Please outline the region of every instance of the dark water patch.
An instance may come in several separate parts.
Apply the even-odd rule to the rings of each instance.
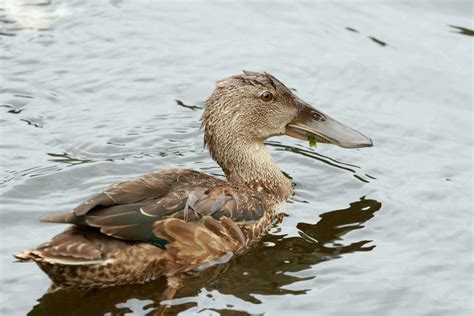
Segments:
[[[108,141],[107,144],[115,146],[124,147],[127,145],[123,143],[119,143]]]
[[[474,36],[474,30],[473,30],[463,27],[451,25],[448,25],[452,28],[457,30],[452,32],[468,36]]]
[[[156,78],[154,77],[140,77],[133,80],[136,82],[152,82],[156,80]]]
[[[45,0],[41,1],[35,1],[32,3],[25,3],[22,5],[27,6],[36,6],[40,7],[45,6],[51,6],[52,4],[52,0]]]
[[[368,38],[379,45],[383,47],[387,46],[389,45],[385,42],[379,39],[372,36],[367,36]],[[349,27],[345,27],[345,29],[351,32],[356,33],[360,33],[359,31],[353,28]]]
[[[289,202],[294,202],[307,204],[311,202],[303,199],[298,198],[295,196],[293,196]]]
[[[365,183],[369,183],[369,181],[356,174],[352,175],[357,179]]]
[[[19,114],[25,109],[12,109],[6,112],[14,114]]]
[[[41,128],[45,127],[41,124],[33,121],[34,120],[28,119],[20,119],[20,121],[24,121],[25,122],[30,126],[32,126],[37,128]]]
[[[11,36],[9,37],[14,36],[16,35],[13,33],[0,32],[0,36]]]
[[[207,311],[217,313],[217,315],[226,316],[231,316],[229,315],[238,316],[242,316],[253,315],[249,313],[241,310],[237,310],[231,309],[232,305],[230,305],[226,307],[230,307],[228,309],[208,308],[204,308],[198,311],[200,312],[197,313],[203,313]]]
[[[5,19],[5,17],[0,17],[0,23],[7,24],[11,24],[15,23],[15,22],[11,20]]]
[[[368,38],[372,40],[374,42],[383,47],[387,46],[388,45],[385,41],[384,43],[383,41],[371,36],[368,36]]]
[[[293,177],[284,171],[282,171],[282,172],[287,179],[292,180],[293,180]]]
[[[34,97],[30,95],[20,94],[15,94],[12,96],[22,98],[33,99]]]
[[[19,114],[25,109],[19,109],[11,105],[6,104],[2,104],[1,106],[0,104],[0,107],[3,107],[9,109],[8,111],[7,109],[7,113],[15,114]]]
[[[336,236],[342,236],[347,233],[354,230],[361,229],[364,227],[362,224],[374,217],[375,213],[381,209],[382,205],[379,201],[362,197],[359,201],[351,203],[349,208],[327,212],[320,215],[321,220],[315,224],[300,223],[296,226],[301,232],[310,237],[312,241],[319,245],[319,251],[327,253],[334,253],[334,247],[327,247],[328,244],[337,240]],[[371,242],[371,240],[358,241],[358,244]],[[351,244],[344,246],[347,249],[351,248],[355,244]],[[366,251],[371,250],[376,246],[370,246],[369,248],[365,248]],[[343,251],[344,254],[352,251]]]
[[[345,27],[346,30],[356,33],[359,33],[359,31],[353,28],[349,27]]]

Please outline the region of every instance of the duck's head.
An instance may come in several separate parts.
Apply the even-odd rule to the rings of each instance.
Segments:
[[[281,82],[269,73],[263,73],[244,71],[243,74],[230,77],[217,82],[215,90],[207,101],[203,119],[203,125],[205,129],[205,141],[212,151],[216,141],[221,143],[218,138],[231,139],[238,142],[247,143],[259,143],[272,136],[281,135],[286,135],[305,140],[312,138],[318,142],[332,144],[346,148],[352,148],[369,147],[373,145],[372,140],[359,132],[341,123],[311,106],[299,98]]]
[[[272,136],[287,135],[300,139],[306,140],[310,138],[320,142],[333,144],[347,148],[355,148],[372,146],[371,139],[335,120],[304,102],[282,83],[270,74],[245,71],[240,75],[229,77],[218,82],[213,93],[207,100],[203,116],[203,122],[205,142],[209,149],[213,158],[217,161],[224,171],[228,180],[234,182],[257,188],[262,188],[283,201],[291,195],[292,187],[291,183],[283,174],[273,161],[269,153],[264,147],[264,140]]]

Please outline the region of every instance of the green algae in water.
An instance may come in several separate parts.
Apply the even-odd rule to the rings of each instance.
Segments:
[[[311,135],[307,134],[307,138],[309,143],[309,146],[313,148],[317,148],[317,143],[315,138]]]

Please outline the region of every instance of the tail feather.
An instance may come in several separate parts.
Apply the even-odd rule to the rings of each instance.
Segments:
[[[55,214],[51,214],[46,216],[41,217],[40,220],[41,222],[56,223],[66,223],[80,225],[86,225],[84,218],[75,216],[74,213],[70,212],[66,212],[66,213]]]
[[[14,253],[13,256],[14,257],[20,261],[29,261],[31,260],[36,261],[38,258],[38,256],[34,255],[34,253],[32,251],[26,250],[25,251]]]
[[[39,251],[33,250],[27,250],[22,252],[14,253],[13,256],[21,262],[32,261],[39,263],[47,263],[55,265],[87,265],[106,264],[113,261],[112,259],[104,260],[106,259],[92,260],[88,260],[80,259],[72,257],[65,257],[57,256],[55,257],[51,256],[47,256],[43,254]]]
[[[33,261],[39,263],[47,263],[55,265],[91,265],[109,263],[111,259],[107,260],[107,254],[115,250],[128,246],[126,242],[109,237],[102,234],[96,230],[92,230],[85,228],[72,226],[62,233],[56,236],[51,240],[38,246],[37,248],[16,253],[12,255],[21,261]]]

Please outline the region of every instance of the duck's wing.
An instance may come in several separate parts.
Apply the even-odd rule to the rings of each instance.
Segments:
[[[241,222],[250,223],[258,221],[264,214],[264,202],[258,195],[232,187],[226,182],[192,170],[172,169],[150,174],[114,185],[84,202],[68,213],[46,216],[40,220],[44,222],[67,223],[95,227],[99,228],[102,233],[112,237],[133,241],[144,241],[162,245],[168,242],[156,234],[157,227],[161,227],[166,219],[177,219],[184,223],[194,222],[206,217],[217,219],[225,218],[234,222]]]

